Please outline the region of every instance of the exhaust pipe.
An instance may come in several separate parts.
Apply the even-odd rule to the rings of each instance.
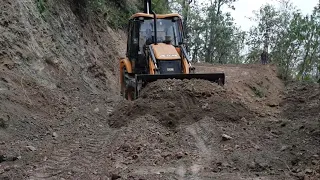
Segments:
[[[144,0],[144,13],[150,14],[151,8],[151,0]]]
[[[157,29],[156,25],[157,19],[156,14],[153,10],[152,12],[152,7],[151,0],[144,0],[144,13],[150,14],[151,11],[154,16],[154,43],[157,44]]]
[[[157,44],[157,17],[155,12],[153,10],[152,12],[154,16],[154,42],[156,46]]]

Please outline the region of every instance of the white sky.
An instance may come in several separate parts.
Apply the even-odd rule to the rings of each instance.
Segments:
[[[250,20],[245,17],[252,17],[253,15],[252,11],[257,10],[263,5],[267,3],[276,5],[276,7],[279,3],[275,0],[237,0],[236,4],[235,2],[234,4],[236,9],[234,11],[232,10],[229,11],[234,19],[237,26],[241,26],[243,30],[249,30],[249,28],[254,24]],[[291,1],[296,8],[301,10],[301,11],[304,15],[309,14],[311,14],[313,9],[317,4],[320,0],[291,0]],[[205,2],[210,2],[207,0],[199,0]]]

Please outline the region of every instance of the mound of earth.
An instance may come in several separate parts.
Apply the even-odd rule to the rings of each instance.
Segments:
[[[134,120],[135,118],[149,114],[158,118],[163,125],[169,127],[175,127],[180,124],[191,124],[205,117],[211,117],[219,121],[238,121],[242,118],[252,118],[253,116],[247,108],[239,100],[235,99],[222,87],[214,83],[208,81],[195,79],[191,80],[176,80],[169,79],[165,80],[160,80],[150,83],[142,90],[140,98],[133,102],[124,102],[119,104],[119,105],[113,113],[109,122],[111,127],[120,127],[127,124],[129,120]]]
[[[214,178],[223,179],[283,179],[318,179],[320,170],[319,165],[319,114],[315,112],[319,105],[319,93],[311,93],[318,90],[316,85],[289,85],[285,91],[283,84],[279,82],[275,74],[269,76],[261,76],[245,83],[230,84],[230,80],[224,87],[202,80],[160,80],[149,84],[142,92],[140,98],[133,102],[121,101],[110,116],[109,125],[117,130],[115,144],[110,153],[114,155],[113,162],[119,162],[114,159],[121,159],[121,165],[111,171],[122,179],[130,178],[135,179],[154,179],[193,178],[210,179]],[[266,88],[268,96],[263,98],[256,95],[249,85],[259,85],[261,79]],[[236,68],[242,72],[257,73],[261,68],[265,71],[273,71],[273,67],[259,67],[257,71],[252,67],[257,65],[249,65]],[[247,75],[236,77],[240,79],[246,79]],[[225,70],[227,73],[230,67],[226,64]],[[267,99],[277,103],[272,105]],[[270,82],[266,79],[275,79]],[[239,96],[240,91],[245,93]],[[280,84],[271,85],[275,82]],[[301,114],[307,110],[305,115]],[[259,109],[251,108],[255,106]]]
[[[111,168],[110,174],[115,174],[121,179],[150,179],[196,178],[207,179],[254,179],[258,178],[265,179],[316,179],[320,177],[319,160],[319,122],[320,116],[309,109],[310,114],[306,113],[305,120],[298,115],[294,118],[281,113],[281,117],[258,117],[235,116],[237,120],[229,119],[229,113],[222,113],[223,109],[219,109],[220,114],[214,113],[212,108],[227,102],[223,107],[231,112],[240,110],[244,113],[252,113],[240,104],[231,103],[229,91],[220,86],[201,80],[162,80],[151,84],[143,91],[141,98],[133,102],[122,105],[115,109],[111,119],[112,126],[117,128],[114,141],[114,146],[111,151],[113,164],[118,164],[116,168]],[[284,94],[290,93],[281,104],[287,114],[298,109],[292,109],[292,101],[308,102],[309,106],[317,104],[318,97],[312,96],[312,92],[316,87],[311,85],[303,87],[304,91],[294,91],[302,85],[291,85]],[[176,114],[187,114],[184,116],[164,117],[158,113],[166,114],[167,109]],[[197,113],[198,119],[185,117],[191,112]],[[200,102],[206,102],[210,110],[206,111],[202,104],[196,105]],[[179,111],[179,109],[191,104],[189,111]],[[125,110],[129,110],[127,115]]]

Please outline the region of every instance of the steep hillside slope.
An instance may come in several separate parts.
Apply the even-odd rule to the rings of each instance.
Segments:
[[[42,148],[53,148],[55,144],[45,143],[57,136],[64,136],[63,132],[59,132],[60,127],[65,130],[70,129],[64,132],[84,136],[87,132],[81,128],[86,126],[86,122],[97,122],[105,119],[112,107],[112,102],[116,101],[118,89],[116,76],[118,67],[117,59],[124,54],[124,33],[120,31],[115,32],[110,28],[99,18],[87,17],[86,21],[79,14],[76,1],[61,0],[57,1],[46,1],[44,14],[40,14],[44,7],[39,5],[40,1],[27,0],[21,1],[2,0],[0,6],[0,132],[0,161],[12,160],[22,157],[21,161],[37,160],[36,154],[43,157]],[[16,173],[18,180],[20,175]],[[71,128],[77,129],[72,132]]]

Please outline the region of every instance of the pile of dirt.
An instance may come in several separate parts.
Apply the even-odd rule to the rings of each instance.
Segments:
[[[205,117],[211,117],[219,121],[238,121],[242,118],[251,118],[255,116],[238,100],[233,98],[223,87],[209,81],[193,79],[194,80],[175,80],[170,79],[166,80],[160,80],[150,83],[142,90],[140,98],[133,102],[120,102],[113,113],[109,122],[111,127],[120,127],[127,124],[128,122],[138,117],[143,116],[148,114],[157,117],[160,121],[162,125],[173,128],[178,126],[180,124],[191,124],[200,120]]]
[[[111,116],[111,127],[117,128],[113,147],[108,151],[112,156],[111,160],[119,168],[111,167],[110,174],[114,174],[121,179],[149,179],[195,178],[208,179],[212,178],[227,179],[253,179],[258,177],[264,179],[316,179],[320,177],[319,160],[319,122],[320,116],[309,110],[306,116],[288,116],[294,109],[289,110],[293,102],[309,99],[310,105],[319,103],[314,101],[319,100],[317,97],[311,100],[314,96],[308,93],[318,89],[314,86],[303,87],[304,91],[298,92],[294,90],[302,85],[293,85],[288,87],[284,94],[290,93],[279,106],[288,114],[281,114],[276,117],[272,116],[260,117],[247,117],[246,115],[253,113],[243,107],[240,103],[232,103],[230,92],[223,87],[200,80],[161,80],[151,84],[142,92],[141,99],[117,107]],[[245,115],[235,116],[237,120],[230,118],[230,114],[240,110]],[[221,109],[217,106],[227,102]],[[219,114],[215,113],[212,108],[218,109]],[[185,107],[191,107],[187,110],[179,111]],[[200,102],[209,103],[205,107]],[[172,116],[163,116],[171,112]],[[194,113],[198,119],[192,118]],[[222,112],[229,109],[229,113]],[[206,112],[206,108],[211,109]]]
[[[208,179],[212,178],[227,179],[253,179],[257,177],[268,179],[313,179],[319,177],[319,142],[319,114],[315,111],[319,104],[318,94],[311,93],[319,88],[313,84],[306,87],[299,85],[291,85],[285,90],[283,85],[273,72],[273,67],[254,65],[241,65],[232,73],[243,72],[247,74],[256,73],[256,77],[244,83],[242,80],[250,77],[242,74],[229,81],[224,87],[202,80],[160,80],[149,84],[142,92],[140,98],[133,102],[121,101],[110,116],[109,123],[112,128],[116,128],[118,137],[110,153],[114,155],[114,159],[122,159],[122,165],[117,169],[110,168],[112,172],[122,179],[130,178],[137,179],[148,179],[197,178]],[[250,85],[264,85],[267,96],[263,98],[256,96]],[[270,72],[270,76],[261,75],[258,71]],[[231,71],[229,65],[225,66],[225,72]],[[303,116],[302,113],[307,107],[307,113]],[[215,67],[209,72],[216,72]],[[230,84],[231,80],[238,83]],[[296,107],[303,107],[299,111]],[[171,158],[166,159],[168,153]]]

